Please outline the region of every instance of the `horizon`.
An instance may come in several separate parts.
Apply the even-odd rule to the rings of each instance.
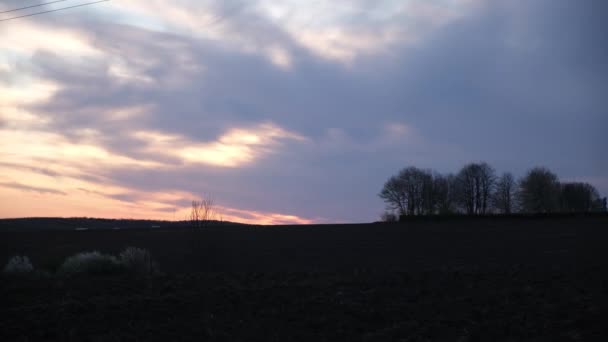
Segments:
[[[0,218],[53,217],[165,220],[187,220],[191,201],[209,195],[225,221],[256,224],[319,224],[378,221],[385,207],[378,195],[385,181],[404,167],[413,166],[454,174],[468,162],[486,161],[500,173],[511,172],[517,179],[534,166],[546,166],[564,181],[588,182],[597,188],[602,198],[608,195],[608,161],[605,157],[608,122],[608,48],[601,37],[608,27],[602,14],[608,5],[601,1],[515,1],[500,3],[479,0],[343,1],[303,1],[158,1],[128,0],[102,3],[0,23],[0,67]],[[20,0],[0,2],[0,13],[25,6]],[[42,9],[59,9],[67,5],[49,4]],[[32,8],[18,14],[34,13],[41,8]],[[3,13],[0,20],[12,17],[14,13]]]

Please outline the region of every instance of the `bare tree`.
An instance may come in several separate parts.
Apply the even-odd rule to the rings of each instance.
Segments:
[[[586,212],[594,210],[597,205],[599,199],[600,199],[598,191],[591,184],[585,183],[573,182],[571,183],[565,183],[561,185],[561,210],[568,212]]]
[[[387,204],[389,209],[397,210],[400,215],[413,215],[430,214],[434,212],[435,202],[433,192],[433,177],[431,171],[427,170],[423,170],[415,167],[408,167],[400,171],[398,175],[391,177],[385,184],[379,195]]]
[[[436,179],[442,176],[437,173],[430,170],[423,170],[422,174],[420,175],[420,179],[422,183],[422,209],[421,214],[432,215],[436,213],[437,203],[438,203],[437,192]]]
[[[419,215],[424,214],[424,205],[425,197],[424,199],[425,186],[429,187],[429,176],[427,171],[414,167],[408,167],[400,172],[398,176],[402,181],[405,186],[405,189],[407,201],[407,215]]]
[[[379,197],[383,199],[389,209],[393,210],[397,210],[399,215],[405,215],[407,212],[407,196],[405,186],[402,180],[395,176],[391,176],[385,183],[380,193],[379,192]]]
[[[386,181],[379,195],[386,202],[388,211],[397,215],[430,215],[463,212],[469,215],[481,215],[491,212],[510,214],[516,211],[531,213],[549,213],[562,210],[571,212],[606,211],[606,198],[600,198],[599,193],[592,185],[585,183],[568,183],[561,185],[557,176],[547,169],[539,167],[531,169],[523,178],[516,182],[512,174],[507,172],[497,178],[494,169],[485,162],[467,164],[455,175],[449,174],[445,176],[431,170],[408,167],[401,170],[398,174],[391,177]],[[389,219],[390,215],[384,214],[381,219]]]
[[[506,172],[498,179],[495,186],[495,190],[493,196],[493,205],[495,209],[504,214],[511,214],[514,210],[514,205],[513,207],[516,185],[514,178],[510,172]]]
[[[559,211],[559,205],[560,185],[558,177],[548,169],[541,167],[537,167],[530,170],[519,182],[519,189],[517,197],[523,212],[534,213],[549,213]]]
[[[467,214],[471,215],[476,213],[476,181],[475,183],[476,166],[472,164],[463,167],[457,176],[457,198],[459,203]]]
[[[434,184],[436,207],[438,214],[450,214],[456,212],[455,204],[456,192],[455,175],[450,174],[446,176],[441,175],[437,175],[434,180]]]
[[[195,228],[203,228],[207,227],[210,222],[214,219],[216,214],[215,212],[213,199],[209,198],[204,198],[200,200],[193,200],[191,207],[190,218],[191,225]]]
[[[458,196],[458,200],[463,207],[467,214],[474,215],[484,214],[488,211],[490,197],[495,181],[495,171],[491,166],[484,162],[482,163],[473,163],[465,165],[457,175]]]
[[[594,206],[594,211],[601,212],[608,212],[607,198],[605,197],[602,198],[597,200],[595,205]]]
[[[480,176],[481,190],[481,213],[483,214],[487,213],[490,207],[491,196],[495,185],[496,180],[495,169],[488,164],[484,162],[480,164],[481,172]]]

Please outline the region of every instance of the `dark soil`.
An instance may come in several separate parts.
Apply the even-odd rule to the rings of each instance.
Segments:
[[[130,245],[149,249],[166,275],[148,278],[121,276],[62,278],[51,276],[0,278],[0,341],[183,341],[502,341],[605,341],[608,337],[608,224],[606,217],[583,218],[503,219],[479,219],[368,225],[210,228],[203,232],[194,232],[187,229],[11,232],[0,233],[0,261],[16,254],[28,255],[36,267],[52,272],[65,257],[78,252],[92,250],[114,253]]]

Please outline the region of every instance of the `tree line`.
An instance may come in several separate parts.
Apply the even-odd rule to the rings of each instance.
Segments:
[[[456,174],[443,175],[433,170],[414,167],[406,167],[386,181],[379,195],[387,205],[387,211],[383,215],[383,220],[394,220],[401,215],[435,215],[458,214],[476,215],[495,214],[577,212],[606,211],[606,198],[600,198],[598,191],[590,184],[582,182],[560,182],[556,174],[543,167],[531,168],[521,179],[516,180],[511,173],[507,172],[497,176],[495,169],[485,162],[467,164]]]

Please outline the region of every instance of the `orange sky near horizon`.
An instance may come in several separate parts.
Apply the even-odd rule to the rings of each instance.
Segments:
[[[104,136],[93,127],[72,132],[73,136],[69,137],[47,129],[54,118],[41,115],[30,108],[52,100],[61,87],[45,80],[32,81],[20,86],[0,83],[0,191],[0,218],[41,216],[122,218],[145,219],[180,220],[189,215],[189,202],[201,196],[190,192],[176,189],[159,192],[151,192],[115,183],[108,174],[116,170],[127,170],[133,173],[148,169],[174,171],[187,167],[238,168],[254,163],[265,155],[279,149],[283,140],[306,141],[304,137],[267,122],[252,126],[231,128],[214,140],[206,142],[193,141],[183,136],[155,131],[138,130],[132,133],[132,138],[140,143],[137,148],[140,154],[133,156],[110,150],[103,146]],[[229,221],[255,224],[312,223],[318,221],[285,213],[264,212],[221,206],[218,201],[217,216]],[[119,108],[106,111],[102,114],[115,121],[126,121],[146,115],[146,106]]]

